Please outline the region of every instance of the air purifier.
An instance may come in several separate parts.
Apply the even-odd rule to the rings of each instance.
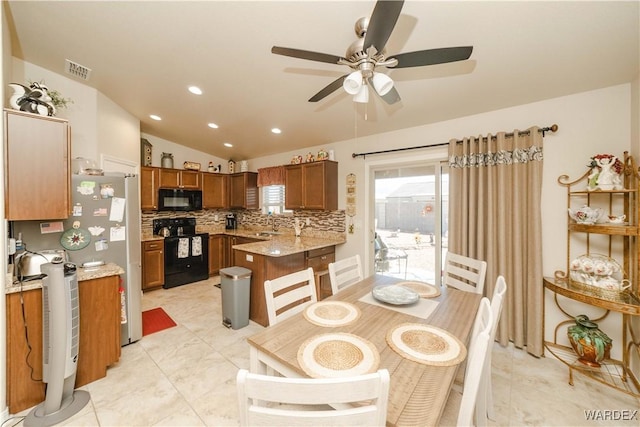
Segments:
[[[67,263],[60,257],[41,266],[42,273],[46,275],[43,279],[42,297],[43,317],[43,382],[47,383],[45,401],[31,410],[23,422],[26,427],[55,425],[77,413],[90,401],[90,394],[82,390],[74,390],[78,359],[80,319],[79,312],[79,291],[75,264]]]

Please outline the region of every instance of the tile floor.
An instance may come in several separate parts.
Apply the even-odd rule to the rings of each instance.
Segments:
[[[220,280],[216,277],[208,280],[167,290],[159,290],[146,293],[143,298],[143,311],[160,306],[177,322],[177,326],[145,337],[139,342],[123,347],[120,361],[109,369],[106,377],[83,387],[91,394],[91,401],[81,412],[64,421],[62,425],[75,426],[211,426],[238,425],[235,378],[238,368],[249,368],[248,349],[245,338],[263,328],[253,323],[236,331],[221,326],[221,290],[213,285]],[[553,357],[538,359],[512,347],[504,348],[495,344],[493,360],[493,380],[497,420],[490,425],[510,426],[531,425],[557,426],[640,425],[640,411],[633,420],[591,421],[586,419],[585,410],[627,410],[631,412],[640,409],[640,400],[598,384],[579,375],[575,375],[575,387],[567,384],[567,368]],[[455,422],[455,411],[447,411],[442,423]],[[2,427],[14,425],[15,421],[9,421]],[[27,415],[28,410],[18,415]]]

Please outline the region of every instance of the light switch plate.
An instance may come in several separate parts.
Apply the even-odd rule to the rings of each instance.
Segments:
[[[246,261],[251,262],[253,262],[253,256],[249,254],[246,254]]]

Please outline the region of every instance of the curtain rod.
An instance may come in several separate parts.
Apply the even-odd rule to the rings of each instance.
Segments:
[[[362,153],[353,153],[351,158],[361,157],[365,157],[368,155],[380,154],[403,151],[419,149],[449,145],[449,141],[445,143],[440,143],[436,144],[401,148],[385,150]],[[551,126],[538,129],[538,132],[542,133],[543,137],[545,136],[545,133],[550,131],[555,133],[558,129],[558,125],[556,124],[551,125]],[[531,132],[528,130],[523,131],[518,131],[519,135],[527,135]],[[515,134],[511,133],[508,133],[504,136],[511,137]],[[456,143],[462,143],[462,140],[457,140]]]

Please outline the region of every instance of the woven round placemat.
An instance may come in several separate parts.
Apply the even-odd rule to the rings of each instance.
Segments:
[[[316,325],[326,327],[335,327],[348,325],[354,322],[360,317],[361,313],[360,309],[356,306],[347,302],[337,301],[320,301],[309,306],[304,310],[303,314],[306,320]]]
[[[313,378],[326,378],[352,376],[375,372],[379,365],[379,354],[376,347],[372,343],[353,334],[341,333],[330,333],[315,336],[304,342],[298,350],[297,359],[300,366],[306,374]]]
[[[422,364],[441,366],[452,366],[461,363],[466,357],[467,351],[465,347],[459,339],[443,329],[424,324],[405,323],[396,326],[389,330],[386,336],[386,340],[389,346],[397,353],[406,358]]]
[[[421,298],[431,298],[439,296],[441,293],[440,288],[436,286],[428,283],[416,281],[405,281],[394,284],[397,286],[401,286],[409,289],[419,294]]]

